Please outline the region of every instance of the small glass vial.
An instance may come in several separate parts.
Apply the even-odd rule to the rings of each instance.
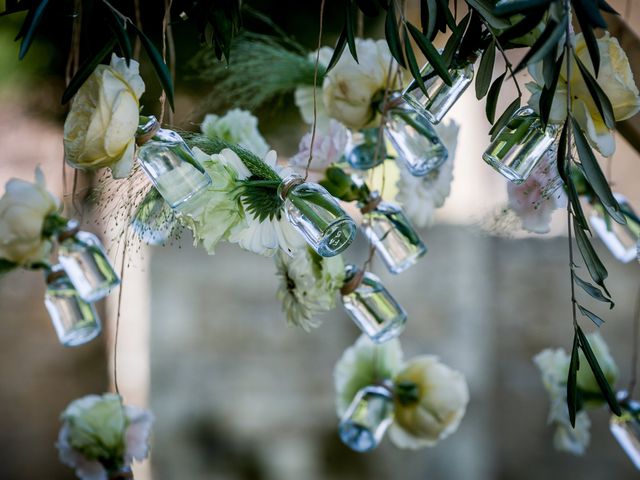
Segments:
[[[47,271],[46,278],[47,287],[45,293],[45,305],[53,324],[55,330],[61,344],[68,347],[73,347],[89,342],[101,333],[101,323],[93,305],[82,299],[68,277],[61,265],[57,265],[51,270]]]
[[[426,253],[427,249],[401,208],[393,204],[381,200],[379,195],[376,191],[370,198],[368,203],[361,208],[363,215],[362,227],[365,234],[390,272],[394,274],[399,274],[413,265]]]
[[[384,130],[387,137],[396,151],[398,158],[406,167],[413,176],[423,176],[441,166],[448,159],[448,153],[429,120],[421,112],[408,104],[399,96],[395,96],[389,102],[386,108],[386,119]]]
[[[370,169],[384,162],[386,155],[386,150],[384,138],[379,138],[379,128],[368,128],[353,133],[350,137],[346,147],[344,157],[347,162],[353,169],[364,170]]]
[[[347,313],[358,327],[374,342],[380,344],[397,337],[403,331],[407,318],[406,312],[390,294],[382,284],[379,278],[370,272],[365,272],[352,265],[346,265],[345,280],[341,291],[342,301]]]
[[[619,392],[617,396],[621,404],[622,412],[621,416],[612,415],[609,424],[611,432],[636,468],[640,470],[640,403],[626,398],[626,392]]]
[[[92,233],[80,231],[76,220],[71,220],[67,225],[66,229],[58,235],[59,246],[58,253],[59,261],[81,298],[87,302],[94,302],[105,297],[119,284],[120,280],[108,258],[100,240]]]
[[[372,450],[378,446],[388,428],[393,421],[394,411],[393,397],[390,389],[386,386],[368,386],[359,390],[341,420],[339,426],[339,434],[342,441],[350,448],[358,452],[366,452]]]
[[[435,72],[431,64],[427,63],[421,70],[422,77],[427,79],[425,83],[427,94],[419,87],[415,80],[404,90],[402,94],[406,101],[417,109],[422,109],[430,122],[434,125],[440,123],[446,114],[457,101],[472,82],[474,75],[474,69],[473,64],[477,58],[477,54],[473,54],[467,61],[466,65],[456,68],[451,68],[449,71],[452,81],[452,86],[447,85]]]
[[[640,219],[636,214],[626,198],[618,193],[613,193],[619,204],[627,222],[625,225],[621,225],[605,216],[600,211],[596,210],[592,213],[589,220],[593,229],[615,258],[621,262],[628,263],[637,258],[638,253],[637,249],[638,241],[640,241]]]
[[[181,137],[171,130],[161,129],[155,117],[151,116],[139,127],[136,139],[138,145],[137,156],[139,162],[145,172],[163,198],[173,209],[180,210],[184,208],[202,191],[212,183],[211,179],[194,157],[193,153]]]
[[[322,257],[332,257],[344,251],[351,243],[355,237],[356,231],[356,226],[354,222],[344,211],[332,195],[328,191],[318,184],[305,182],[300,176],[293,174],[284,179],[278,188],[278,194],[284,203],[284,212],[288,220],[314,250]]]
[[[518,185],[525,181],[547,151],[554,143],[558,129],[558,125],[548,124],[545,129],[539,117],[531,107],[522,107],[513,114],[504,127],[500,130],[495,138],[483,155],[483,159],[509,180]]]

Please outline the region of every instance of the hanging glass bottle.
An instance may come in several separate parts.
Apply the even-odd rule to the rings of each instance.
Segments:
[[[101,333],[101,323],[93,305],[82,299],[68,277],[61,265],[57,265],[46,273],[45,305],[51,319],[58,338],[62,345],[70,347],[77,346],[89,342]]]
[[[59,244],[58,255],[59,261],[81,298],[88,302],[94,302],[107,296],[115,286],[119,284],[120,280],[109,260],[100,240],[92,233],[80,231],[76,220],[70,220],[65,230],[58,235]]]
[[[412,266],[426,253],[427,249],[401,208],[393,204],[382,201],[378,193],[374,192],[367,203],[361,207],[363,218],[362,227],[365,234],[391,273],[398,274]]]
[[[194,157],[193,153],[179,134],[170,130],[162,129],[155,117],[151,116],[143,120],[138,130],[136,141],[139,147],[137,151],[137,158],[144,171],[167,203],[174,209],[180,211],[190,211],[192,202],[197,198],[199,193],[211,184],[211,179]]]
[[[519,184],[525,181],[547,151],[554,143],[558,129],[558,125],[548,124],[545,129],[541,120],[531,107],[522,107],[514,113],[502,129],[498,133],[493,141],[483,155],[484,160],[513,183]]]
[[[612,415],[610,421],[610,430],[613,435],[632,462],[636,468],[640,470],[640,403],[632,400],[627,399],[627,393],[623,391],[617,394],[622,410],[622,416]]]
[[[382,284],[379,278],[370,272],[365,272],[352,265],[346,265],[344,284],[341,291],[343,304],[348,314],[357,326],[376,343],[383,343],[396,337],[403,331],[407,318],[406,312],[390,294]]]
[[[366,386],[359,390],[341,420],[339,426],[339,434],[342,441],[351,449],[360,452],[370,451],[378,446],[388,428],[393,421],[394,407],[393,396],[388,386],[376,386]]]
[[[332,195],[328,191],[318,184],[305,182],[300,176],[294,174],[289,176],[282,181],[278,188],[278,194],[284,203],[284,212],[288,220],[305,239],[310,246],[322,257],[332,257],[344,251],[351,243],[355,237],[356,229],[355,223],[344,211]]]
[[[463,65],[449,69],[449,73],[453,83],[449,86],[436,74],[431,64],[427,63],[421,70],[421,75],[425,79],[426,95],[414,79],[402,94],[406,101],[419,110],[423,110],[428,120],[433,124],[438,124],[457,101],[472,82],[474,75],[474,68],[473,64],[477,58],[477,52],[469,56]]]
[[[620,206],[626,221],[626,225],[621,225],[612,220],[598,209],[594,209],[590,217],[590,223],[593,229],[615,258],[624,263],[632,262],[637,256],[637,243],[640,239],[640,217],[638,217],[626,198],[616,192],[614,195]]]
[[[387,137],[393,146],[400,160],[413,176],[423,176],[442,165],[448,159],[448,153],[430,122],[423,114],[423,112],[406,103],[400,95],[395,95],[387,103],[385,107],[385,123],[384,130]]]
[[[355,169],[362,170],[370,169],[382,163],[386,157],[386,150],[384,138],[380,138],[378,128],[368,128],[357,131],[350,135],[345,151],[344,157],[351,167]]]

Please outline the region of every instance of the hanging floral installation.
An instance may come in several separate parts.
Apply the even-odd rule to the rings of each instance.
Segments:
[[[100,203],[126,202],[126,229],[151,245],[163,245],[182,231],[190,232],[195,246],[213,255],[219,242],[230,242],[249,252],[275,259],[276,295],[287,323],[310,332],[320,325],[319,315],[336,309],[336,298],[363,334],[339,359],[334,371],[340,439],[356,452],[375,449],[386,433],[398,448],[431,447],[457,430],[470,398],[465,376],[430,354],[404,360],[398,338],[409,318],[393,294],[393,282],[384,285],[371,269],[374,255],[396,276],[420,261],[428,249],[415,228],[429,227],[450,193],[459,125],[446,117],[449,110],[472,84],[491,125],[482,159],[505,179],[510,209],[527,232],[547,234],[552,211],[565,208],[569,240],[567,270],[574,337],[568,349],[545,350],[534,358],[551,401],[549,421],[556,428],[554,442],[559,449],[582,455],[589,441],[589,409],[605,406],[612,412],[611,431],[640,469],[640,408],[628,392],[614,390],[618,371],[600,334],[583,332],[584,324],[604,325],[602,316],[581,304],[585,294],[612,309],[615,303],[606,285],[607,271],[592,244],[595,234],[620,262],[640,260],[640,219],[621,192],[613,192],[597,160],[615,154],[615,125],[640,111],[640,96],[625,52],[606,28],[605,14],[617,13],[604,1],[566,0],[510,0],[420,1],[418,23],[407,17],[405,0],[344,0],[340,11],[328,11],[321,0],[317,50],[308,52],[265,16],[239,1],[167,2],[162,49],[157,47],[136,21],[103,0],[93,13],[109,25],[112,35],[103,47],[80,61],[75,50],[63,102],[70,104],[64,127],[65,163],[80,171],[110,170],[109,189],[96,193]],[[45,304],[61,343],[69,347],[85,343],[99,335],[102,326],[94,305],[121,283],[99,239],[62,214],[61,202],[48,192],[39,169],[34,183],[12,178],[0,202],[0,269],[4,274],[15,268],[43,269],[47,286]],[[125,405],[117,393],[76,399],[63,413],[59,443],[60,458],[83,479],[131,478],[130,463],[146,458],[151,414]],[[172,58],[167,62],[166,36],[172,22],[184,22],[196,28],[194,39],[206,44],[188,66],[212,91],[203,101],[213,113],[200,118],[200,131],[179,131],[161,122],[174,106]],[[291,98],[308,128],[292,158],[280,158],[260,133],[254,110],[277,98]],[[20,58],[24,58],[47,13],[61,1],[7,1],[3,15],[27,11],[20,33]],[[134,53],[143,47],[164,91],[160,112],[150,111],[139,102],[146,88]],[[360,228],[370,244],[370,256],[361,266],[346,262],[342,256]],[[344,26],[335,45],[327,45],[322,30],[326,15],[344,16]],[[384,22],[384,39],[361,39],[361,23],[378,18]],[[244,15],[257,18],[273,28],[272,36],[249,31],[241,26]],[[385,198],[385,168],[398,170],[396,198]],[[503,112],[497,108],[507,82],[514,82],[516,94]],[[83,1],[76,2],[72,37],[77,39]],[[531,80],[522,86],[515,75],[527,69]],[[509,61],[512,49],[521,53],[516,66]],[[505,70],[493,75],[500,56]],[[416,55],[426,57],[421,67]]]

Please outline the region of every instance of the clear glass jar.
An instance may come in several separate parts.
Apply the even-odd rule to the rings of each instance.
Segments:
[[[637,469],[640,469],[640,403],[632,400],[621,400],[621,397],[626,397],[626,392],[619,392],[618,397],[620,401],[622,412],[621,416],[612,415],[609,424],[611,432]]]
[[[339,426],[339,434],[342,441],[351,449],[360,452],[370,451],[378,446],[388,428],[393,421],[394,411],[394,403],[391,391],[385,386],[368,386],[359,390],[341,420]]]
[[[345,213],[336,200],[328,191],[318,184],[304,182],[302,178],[297,175],[291,175],[282,181],[278,188],[278,195],[284,202],[284,212],[287,219],[304,238],[311,247],[322,257],[332,257],[344,251],[351,243],[355,237],[356,231],[356,226],[353,220]]]
[[[410,84],[402,93],[406,101],[419,110],[423,109],[429,121],[433,124],[438,124],[450,109],[462,95],[471,83],[474,76],[474,69],[473,62],[477,57],[469,59],[469,63],[464,66],[457,68],[453,68],[449,70],[452,81],[452,86],[447,85],[434,71],[433,67],[428,63],[422,68],[421,73],[423,78],[429,78],[424,82],[428,95],[422,90],[414,80]]]
[[[627,222],[624,226],[619,224],[603,214],[595,208],[589,219],[590,225],[615,258],[621,262],[628,263],[636,259],[638,254],[637,247],[640,236],[640,219],[631,206],[626,198],[622,194],[615,193],[614,195]]]
[[[441,166],[448,159],[448,153],[430,122],[421,112],[402,100],[401,96],[394,96],[386,108],[386,119],[384,130],[387,137],[396,151],[398,158],[406,167],[413,176],[423,176]]]
[[[137,153],[138,160],[143,169],[158,191],[171,208],[179,210],[185,208],[188,203],[212,183],[211,179],[194,157],[193,153],[184,141],[181,136],[171,130],[161,129],[156,119],[152,117],[139,127],[137,137],[138,148]]]
[[[381,201],[378,194],[374,192],[368,204],[362,207],[363,218],[362,227],[365,234],[375,248],[377,253],[391,273],[398,274],[404,271],[416,263],[427,251],[426,247],[400,207],[387,202]]]
[[[547,151],[554,143],[558,129],[558,125],[548,124],[545,129],[541,120],[531,107],[522,107],[513,114],[506,124],[498,133],[493,141],[483,155],[484,160],[513,183],[520,184],[525,181]]]
[[[119,278],[109,260],[100,240],[94,234],[79,230],[77,221],[71,220],[64,231],[58,235],[59,244],[58,255],[59,261],[81,298],[87,302],[94,302],[107,296],[120,282]]]
[[[101,323],[93,305],[82,299],[68,277],[61,265],[57,265],[46,274],[47,287],[46,288],[44,302],[60,342],[63,346],[72,347],[89,342],[101,333]]]
[[[351,134],[345,150],[344,158],[351,167],[355,169],[364,170],[370,169],[384,162],[386,155],[386,148],[384,138],[379,139],[379,128],[366,128]]]
[[[406,312],[395,300],[382,284],[379,278],[370,272],[363,272],[353,265],[346,265],[345,282],[342,291],[342,301],[347,313],[357,326],[376,343],[383,343],[398,336],[404,328],[407,318]]]

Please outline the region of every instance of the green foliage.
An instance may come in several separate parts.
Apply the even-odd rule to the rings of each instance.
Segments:
[[[348,174],[341,168],[332,164],[325,172],[325,176],[319,183],[333,196],[347,202],[358,201],[364,203],[369,199],[370,192],[367,186],[364,182],[360,183],[355,182],[351,175]]]
[[[200,42],[212,48],[215,53],[216,58],[221,61],[223,56],[227,64],[230,62],[232,47],[232,42],[239,31],[241,23],[241,0],[195,0],[191,9],[185,12],[185,16],[194,20],[199,33]]]
[[[575,418],[578,407],[577,373],[579,369],[579,340],[577,334],[574,334],[574,337],[568,375],[567,384],[567,402],[570,421],[572,426],[575,427]]]
[[[0,275],[3,275],[17,268],[19,266],[16,264],[8,260],[0,258]]]

